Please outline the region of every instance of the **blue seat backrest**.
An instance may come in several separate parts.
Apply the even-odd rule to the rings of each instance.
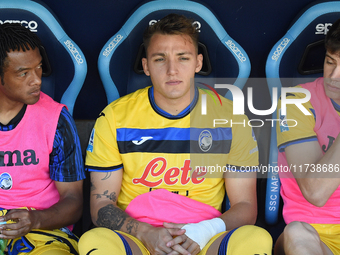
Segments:
[[[301,11],[295,19],[286,33],[274,46],[269,54],[266,64],[266,75],[268,87],[272,98],[280,97],[280,92],[282,87],[294,86],[311,81],[323,75],[323,66],[325,51],[323,40],[331,24],[340,18],[340,1],[318,1],[312,3]],[[278,219],[280,194],[279,195],[280,185],[278,174],[274,172],[268,173],[266,199],[265,217],[268,224],[275,224]],[[278,155],[276,135],[276,123],[274,123],[271,132],[271,137],[269,157],[269,164],[273,167],[277,167],[277,159]],[[276,110],[271,118],[277,119]],[[273,88],[277,88],[277,94],[273,93]]]
[[[21,25],[27,27],[33,32],[37,33],[45,49],[50,67],[48,67],[46,57],[44,57],[43,64],[42,91],[49,95],[55,100],[64,104],[68,107],[70,113],[72,114],[76,99],[83,85],[87,71],[87,66],[85,58],[82,52],[76,44],[68,36],[55,16],[49,8],[41,3],[35,1],[25,0],[0,0],[0,23],[12,22],[21,23]]]
[[[137,74],[134,70],[134,66],[137,58],[137,65],[141,59],[137,57],[142,41],[142,36],[145,29],[149,24],[158,20],[170,13],[177,13],[182,14],[194,20],[197,27],[200,31],[200,42],[206,46],[207,53],[203,54],[206,61],[209,56],[210,63],[204,62],[203,71],[197,75],[204,77],[228,77],[233,78],[232,82],[237,86],[242,88],[250,74],[250,62],[248,56],[238,43],[229,36],[215,16],[208,8],[199,3],[186,0],[155,0],[143,4],[131,15],[123,26],[115,35],[110,38],[101,51],[98,62],[99,73],[105,89],[109,103],[122,96],[141,88],[151,85],[151,79],[144,74]],[[231,99],[231,92],[225,96]]]

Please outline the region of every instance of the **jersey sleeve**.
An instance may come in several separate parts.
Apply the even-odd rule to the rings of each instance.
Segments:
[[[232,121],[232,142],[228,160],[228,164],[229,168],[238,170],[243,171],[256,170],[253,168],[248,167],[254,166],[258,166],[259,163],[258,150],[256,138],[251,126],[249,124],[248,119],[246,115],[234,115]]]
[[[122,162],[117,143],[116,138],[117,137],[116,132],[115,120],[114,115],[109,106],[104,109],[97,119],[93,129],[91,133],[89,143],[86,152],[85,166],[88,171],[98,171],[102,172],[119,170],[123,167]]]
[[[55,136],[52,151],[50,155],[50,176],[52,180],[62,182],[71,182],[85,179],[84,165],[79,138],[75,124],[73,119],[69,112],[68,112],[65,107],[61,111],[58,122]]]
[[[281,98],[279,101],[279,107],[277,113],[280,120],[279,125],[276,125],[278,149],[283,152],[287,146],[294,144],[306,142],[311,141],[317,141],[316,133],[314,132],[315,120],[315,112],[310,102],[309,101],[303,104],[302,104],[308,111],[312,115],[306,115],[294,104],[286,104],[286,115],[282,115],[281,102]],[[301,93],[292,93],[287,95],[287,99],[301,99],[305,97],[305,94]]]

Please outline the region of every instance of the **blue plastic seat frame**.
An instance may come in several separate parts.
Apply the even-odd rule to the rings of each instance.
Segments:
[[[282,86],[280,78],[279,71],[281,67],[281,62],[282,58],[285,53],[304,29],[313,21],[320,16],[329,13],[340,12],[340,1],[336,1],[322,2],[318,1],[305,11],[303,13],[289,29],[286,33],[274,46],[270,52],[266,64],[266,74],[267,82],[271,97],[273,100],[273,89],[277,88],[278,93],[277,94],[279,99]],[[277,223],[279,210],[280,198],[280,182],[278,173],[268,172],[267,179],[265,211],[265,219],[268,224],[273,224]],[[276,131],[276,124],[275,122],[271,130],[269,160],[269,165],[273,167],[277,167],[277,161],[278,155]],[[275,111],[272,115],[272,119],[277,119],[277,112]]]
[[[108,104],[109,103],[117,99],[121,96],[118,91],[117,87],[110,74],[110,62],[115,51],[124,41],[131,32],[135,26],[141,20],[147,15],[153,12],[156,12],[160,10],[184,10],[192,12],[201,17],[210,25],[221,42],[234,56],[238,63],[239,69],[239,73],[234,85],[242,89],[246,81],[249,76],[251,67],[249,59],[246,53],[238,43],[230,37],[212,12],[205,6],[199,3],[187,0],[156,0],[145,3],[141,6],[130,16],[126,22],[118,32],[108,40],[100,53],[98,60],[98,67],[100,76],[107,95]],[[238,52],[233,51],[231,47],[227,45],[228,41],[233,43],[234,49],[238,48]],[[229,90],[224,97],[232,99],[232,95]]]
[[[74,68],[74,76],[72,81],[64,92],[61,98],[60,102],[66,105],[71,115],[73,115],[73,111],[76,99],[84,83],[85,78],[87,73],[87,65],[86,60],[84,55],[80,49],[76,44],[65,32],[57,20],[51,12],[47,8],[40,4],[34,1],[26,0],[0,0],[0,9],[16,9],[25,11],[30,12],[39,17],[49,28],[55,37],[64,48],[69,54],[73,62]],[[49,45],[44,45],[46,49]],[[55,63],[61,65],[64,63]]]

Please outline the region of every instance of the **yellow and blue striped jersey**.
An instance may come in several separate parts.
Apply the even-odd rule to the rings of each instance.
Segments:
[[[232,115],[232,102],[222,97],[222,104],[216,104],[211,97],[207,97],[207,114],[203,116],[201,112],[202,96],[203,90],[197,89],[192,103],[178,115],[172,116],[158,108],[153,99],[153,88],[149,87],[137,91],[121,98],[108,105],[99,116],[93,129],[87,150],[86,167],[89,171],[113,171],[123,168],[124,172],[121,190],[118,200],[118,204],[122,209],[126,208],[130,201],[139,195],[154,189],[166,189],[212,206],[220,211],[225,192],[223,171],[227,168],[239,170],[245,166],[258,166],[258,155],[256,139],[245,115]],[[217,122],[222,124],[214,125],[214,120],[220,120]]]

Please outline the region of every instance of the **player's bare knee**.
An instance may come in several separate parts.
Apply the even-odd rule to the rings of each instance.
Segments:
[[[283,234],[284,232],[284,240],[286,241],[293,242],[297,242],[302,240],[304,241],[319,242],[320,240],[319,236],[315,229],[309,224],[304,222],[295,221],[290,223],[285,227]]]

